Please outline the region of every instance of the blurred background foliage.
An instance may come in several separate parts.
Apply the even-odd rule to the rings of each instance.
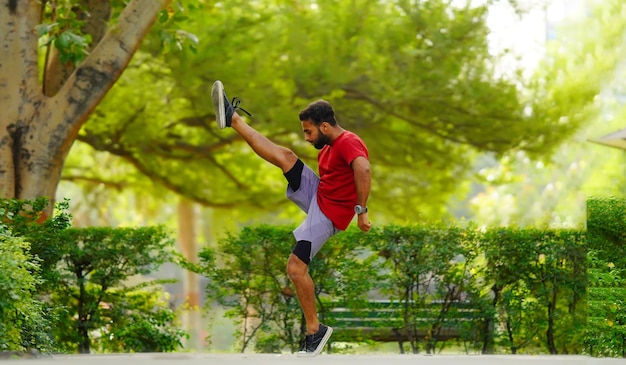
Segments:
[[[215,224],[236,226],[249,221],[292,222],[301,216],[283,197],[285,184],[279,171],[255,156],[234,132],[216,130],[209,92],[213,80],[223,80],[229,97],[239,96],[254,116],[249,122],[274,141],[295,149],[308,164],[316,165],[316,151],[303,141],[296,112],[318,97],[333,102],[341,125],[360,134],[369,145],[373,167],[373,184],[370,205],[375,223],[467,219],[486,224],[583,224],[585,196],[591,193],[620,193],[622,153],[588,143],[587,139],[619,128],[623,108],[620,99],[624,25],[621,1],[588,4],[586,16],[560,25],[558,39],[546,41],[543,58],[533,68],[516,63],[502,72],[502,61],[517,57],[512,49],[494,50],[489,43],[491,35],[487,22],[490,10],[497,5],[523,16],[549,3],[522,6],[524,2],[489,1],[479,5],[470,2],[453,5],[446,1],[246,1],[208,2],[184,1],[177,14],[186,35],[197,37],[197,45],[164,48],[163,30],[156,26],[123,75],[83,129],[66,162],[59,197],[79,197],[74,215],[88,224],[126,224],[167,220],[168,206],[179,195],[217,212]]]

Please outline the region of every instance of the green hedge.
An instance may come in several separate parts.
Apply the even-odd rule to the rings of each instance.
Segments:
[[[226,315],[238,323],[238,350],[243,352],[254,343],[255,350],[261,352],[276,352],[286,347],[292,351],[297,351],[300,343],[303,320],[294,292],[286,273],[286,260],[293,247],[293,226],[277,226],[260,225],[244,228],[239,235],[229,235],[221,240],[217,248],[206,247],[199,253],[200,259],[199,265],[186,264],[188,268],[208,277],[209,283],[206,289],[209,303],[215,302],[227,308]],[[365,293],[375,286],[377,280],[367,274],[371,269],[371,259],[360,253],[362,245],[361,236],[349,232],[342,236],[345,241],[331,240],[311,264],[312,276],[316,284],[315,292],[321,309],[321,320],[334,304],[324,299],[330,297],[342,300],[356,306],[365,301]]]
[[[406,304],[406,327],[410,330],[416,321],[410,316],[420,314],[420,307],[433,302],[441,303],[441,316],[430,324],[434,330],[453,317],[453,313],[447,311],[453,301],[470,301],[478,311],[475,320],[467,324],[461,342],[469,350],[487,353],[500,351],[513,352],[582,353],[585,316],[585,232],[578,230],[551,230],[508,228],[480,229],[474,226],[464,227],[420,225],[396,226],[376,227],[367,235],[353,228],[332,237],[311,264],[311,274],[315,282],[321,320],[338,303],[356,310],[366,307],[368,298],[388,298]],[[239,236],[229,235],[214,248],[205,248],[200,254],[200,264],[192,269],[210,278],[206,296],[229,309],[228,315],[242,322],[241,352],[252,342],[257,342],[257,351],[275,351],[284,347],[296,350],[303,323],[284,267],[294,242],[290,226],[262,226],[245,227]],[[427,339],[416,339],[410,343],[412,352],[435,352],[450,344],[432,336]]]
[[[626,357],[626,201],[612,198],[590,199],[588,203],[588,218],[587,227],[588,231],[589,269],[588,303],[589,303],[587,330],[585,338],[586,350],[589,354],[596,356],[613,356]]]
[[[460,301],[471,304],[476,317],[469,323],[464,323],[464,330],[459,341],[467,350],[485,353],[562,353],[625,357],[626,351],[626,201],[619,199],[588,199],[587,230],[504,227],[479,228],[471,224],[465,227],[418,224],[414,225],[374,227],[367,235],[353,228],[332,238],[312,262],[311,273],[315,281],[321,320],[339,303],[356,311],[366,308],[368,298],[391,299],[404,305],[404,326],[409,331],[415,329],[416,317],[427,304],[441,303],[440,315],[430,323],[433,336],[415,339],[409,343],[412,352],[435,352],[452,345],[437,338],[435,330],[454,318],[451,302]],[[284,266],[293,245],[292,226],[248,226],[238,235],[231,235],[220,241],[216,248],[201,251],[201,264],[192,268],[212,279],[207,291],[207,296],[229,309],[229,315],[245,323],[241,335],[241,351],[254,341],[258,351],[278,351],[285,347],[295,351],[303,323]],[[356,336],[355,342],[368,339]],[[250,312],[256,314],[251,322]]]
[[[85,228],[71,228],[67,200],[58,204],[53,215],[42,223],[37,223],[48,203],[45,199],[22,201],[11,199],[0,199],[0,230],[0,344],[0,349],[12,353],[29,352],[143,352],[174,351],[182,347],[181,339],[187,335],[177,327],[177,312],[171,308],[167,296],[160,284],[167,281],[154,281],[128,286],[128,280],[136,275],[149,274],[171,258],[170,254],[173,249],[173,241],[164,227],[118,228],[103,227]]]
[[[381,284],[382,291],[391,299],[412,304],[408,314],[415,313],[426,303],[435,301],[441,303],[441,318],[431,324],[433,331],[452,318],[453,314],[446,312],[452,301],[470,301],[478,313],[472,324],[468,324],[466,333],[462,339],[467,347],[486,353],[504,349],[513,353],[525,350],[534,352],[537,348],[550,353],[581,353],[584,320],[585,270],[584,232],[576,230],[549,230],[510,228],[493,228],[485,230],[472,226],[463,228],[442,226],[414,225],[383,227],[363,236],[364,243],[384,259],[382,266],[389,273]],[[438,339],[434,335],[422,344],[427,352],[436,351]],[[421,338],[412,342],[412,351],[419,351]],[[412,322],[409,317],[404,325],[410,328]]]

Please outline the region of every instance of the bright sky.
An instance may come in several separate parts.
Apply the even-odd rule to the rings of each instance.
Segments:
[[[554,26],[565,19],[570,19],[581,14],[583,10],[584,0],[519,0],[521,5],[530,10],[521,17],[515,14],[512,8],[505,1],[501,1],[492,6],[488,19],[488,24],[492,31],[490,38],[493,53],[497,54],[506,49],[510,49],[514,55],[505,59],[502,65],[502,71],[506,73],[517,66],[521,66],[531,71],[543,55],[546,40],[556,35]]]

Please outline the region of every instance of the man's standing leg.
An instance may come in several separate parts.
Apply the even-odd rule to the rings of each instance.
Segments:
[[[320,323],[317,314],[313,281],[308,271],[308,265],[292,253],[288,259],[287,270],[288,274],[296,289],[297,296],[305,318],[307,330],[305,337],[299,352],[300,355],[316,355],[321,352],[333,332],[332,328]],[[304,241],[299,241],[298,245],[302,243]]]
[[[295,287],[297,296],[306,321],[307,335],[311,335],[317,333],[319,329],[319,323],[315,300],[314,287],[314,283],[308,271],[308,264],[304,263],[302,260],[292,253],[288,258],[287,267],[287,272],[290,279],[293,283]],[[296,244],[300,245],[304,241],[301,241]]]
[[[296,201],[294,194],[301,194],[307,196],[312,196],[305,220],[293,232],[297,242],[288,261],[288,274],[295,286],[305,316],[307,331],[304,342],[299,354],[316,355],[321,352],[332,334],[333,329],[320,322],[317,315],[314,284],[308,270],[311,261],[330,237],[338,232],[331,221],[322,212],[317,203],[317,184],[319,180],[313,171],[306,167],[301,176],[304,182],[312,181],[311,176],[315,177],[315,185],[304,183],[297,192],[288,193],[289,199]]]

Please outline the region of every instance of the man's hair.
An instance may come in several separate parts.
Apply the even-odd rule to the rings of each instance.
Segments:
[[[333,126],[337,125],[333,108],[329,102],[324,100],[318,100],[311,103],[303,110],[299,113],[299,117],[300,121],[312,121],[318,127],[322,122],[326,122]]]

